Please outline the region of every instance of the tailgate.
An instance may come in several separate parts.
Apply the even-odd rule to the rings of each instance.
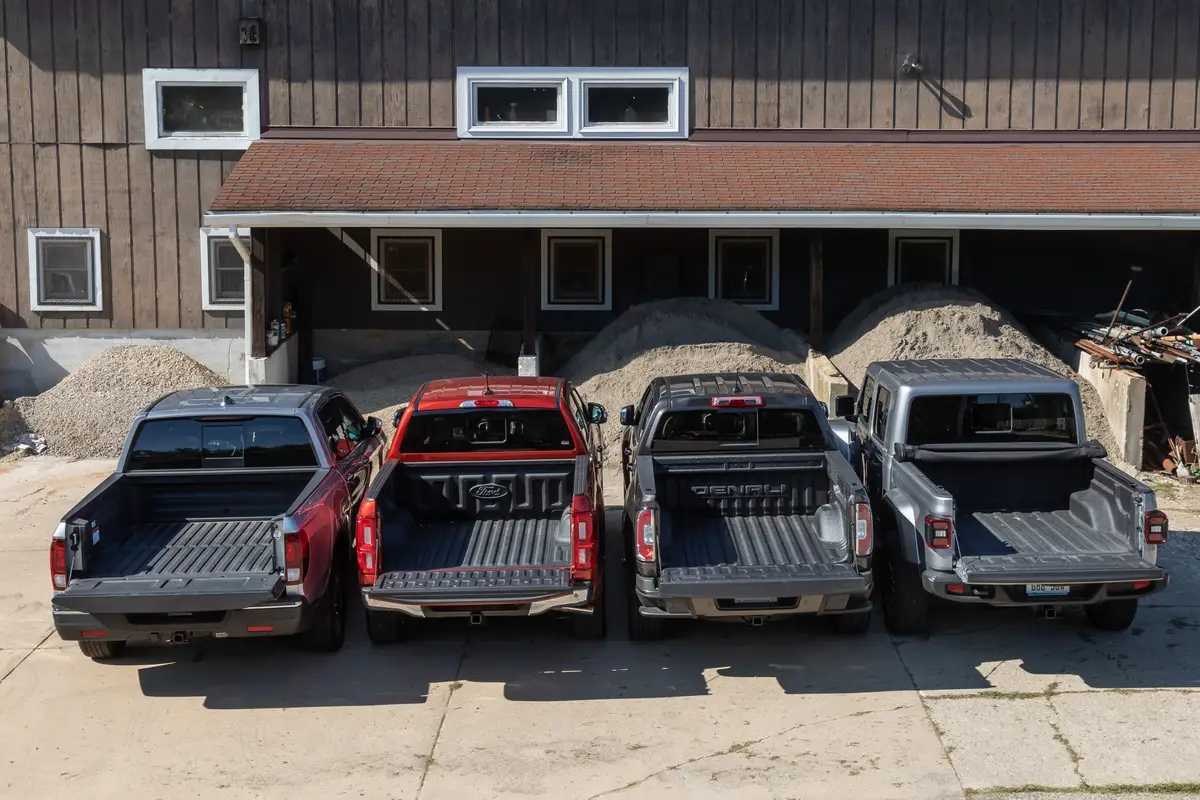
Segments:
[[[57,607],[94,614],[174,613],[235,610],[277,599],[283,595],[285,587],[282,574],[277,573],[201,577],[151,576],[92,578],[76,580],[63,592],[54,596],[53,603]]]
[[[736,566],[728,565],[703,567],[669,568],[663,569],[659,579],[659,593],[661,597],[738,599],[743,598],[775,598],[864,593],[867,587],[866,578],[849,564],[813,564],[807,565]]]
[[[374,587],[364,593],[370,598],[400,603],[426,606],[441,605],[523,604],[570,594],[574,588],[570,570],[566,568],[485,568],[395,572],[386,573],[378,578]]]
[[[960,559],[956,566],[957,575],[967,584],[1066,584],[1147,581],[1160,581],[1167,575],[1163,569],[1146,561],[1133,552],[1117,554],[1020,554],[965,557]]]

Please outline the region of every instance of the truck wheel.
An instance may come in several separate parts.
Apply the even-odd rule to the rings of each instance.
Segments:
[[[79,647],[83,654],[91,658],[96,660],[113,658],[121,655],[124,651],[126,643],[122,641],[79,641]]]
[[[863,635],[869,630],[871,619],[871,610],[862,612],[834,615],[828,618],[831,627],[836,633],[846,635]]]
[[[318,601],[310,626],[301,633],[301,643],[307,649],[316,652],[336,652],[342,647],[345,636],[346,607],[343,577],[345,572],[343,556],[337,556],[332,564],[329,580],[324,596]]]
[[[1137,613],[1138,603],[1137,599],[1107,600],[1101,603],[1085,606],[1085,612],[1091,624],[1098,629],[1108,631],[1121,631],[1127,629],[1132,623]]]
[[[606,616],[603,597],[597,600],[593,613],[588,615],[580,614],[573,614],[571,618],[572,637],[582,640],[604,640],[606,633]]]
[[[404,638],[405,627],[403,616],[399,613],[366,609],[366,618],[368,637],[372,644],[381,646],[395,644]]]
[[[928,629],[929,596],[922,585],[918,567],[903,560],[902,556],[896,554],[886,560],[882,586],[882,592],[885,628],[894,635],[925,634]]]
[[[631,589],[629,593],[628,622],[629,636],[632,641],[656,641],[662,639],[665,633],[663,620],[643,616],[638,612],[641,604],[635,591]]]

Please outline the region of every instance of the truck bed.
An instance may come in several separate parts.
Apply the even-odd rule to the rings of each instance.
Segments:
[[[102,539],[93,551],[88,575],[95,578],[162,575],[185,576],[265,572],[274,566],[274,523],[270,520],[214,520],[210,521],[154,522],[130,525],[126,542],[109,544]]]
[[[409,528],[401,546],[386,554],[383,563],[385,571],[418,571],[476,568],[555,566],[569,565],[569,543],[555,539],[555,529],[560,523],[560,517],[549,518],[515,519],[467,519],[432,521],[413,525]],[[390,535],[385,523],[384,536]]]
[[[988,556],[1044,554],[1094,554],[1131,552],[1131,546],[1127,537],[1116,531],[1088,527],[1070,511],[1043,512],[976,512],[959,519],[957,537],[960,556]]]
[[[664,570],[675,569],[694,570],[701,568],[720,570],[727,567],[748,567],[830,563],[837,558],[836,553],[831,556],[821,544],[807,516],[785,515],[731,517],[727,516],[671,516],[666,526],[686,529],[686,535],[675,536],[664,533],[664,537],[672,543],[669,547],[664,544],[663,561]]]

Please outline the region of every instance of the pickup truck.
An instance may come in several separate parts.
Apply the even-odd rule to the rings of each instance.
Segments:
[[[477,378],[433,380],[420,387],[403,413],[384,464],[368,490],[358,513],[355,544],[369,639],[376,644],[390,644],[405,636],[415,619],[466,618],[479,625],[489,616],[534,616],[557,611],[570,618],[576,637],[603,638],[605,631],[602,578],[604,516],[600,424],[607,420],[602,406],[584,402],[572,384],[558,378]]]
[[[363,417],[343,395],[326,387],[262,386],[190,389],[159,398],[135,418],[114,473],[64,516],[53,535],[50,552],[53,621],[62,639],[79,641],[82,652],[95,659],[120,655],[127,642],[184,643],[200,637],[223,638],[298,634],[303,644],[316,651],[335,651],[343,645],[345,613],[344,573],[348,572],[354,514],[382,453],[381,422]]]
[[[1123,630],[1133,622],[1139,599],[1167,587],[1168,574],[1156,564],[1157,549],[1167,541],[1167,517],[1156,508],[1154,492],[1105,461],[1103,446],[1086,439],[1078,386],[1068,378],[1022,359],[880,361],[867,366],[854,419],[876,520],[885,624],[894,634],[926,631],[931,596],[962,603],[1032,607],[1051,618],[1064,606],[1083,606],[1092,625],[1104,630]]]
[[[867,493],[844,453],[821,405],[798,377],[784,374],[707,374],[652,379],[638,406],[623,407],[624,531],[626,573],[631,581],[629,628],[633,640],[658,639],[664,632],[664,621],[677,618],[736,619],[755,624],[801,614],[829,615],[835,628],[846,633],[866,632],[871,613],[873,525]]]

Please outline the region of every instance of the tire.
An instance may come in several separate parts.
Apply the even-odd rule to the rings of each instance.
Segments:
[[[631,586],[628,595],[628,627],[630,639],[634,641],[656,641],[662,639],[665,633],[663,620],[644,616],[639,613],[640,601],[632,586],[633,580],[631,576],[630,581]]]
[[[835,632],[842,635],[863,635],[869,630],[871,619],[871,610],[861,612],[835,615],[828,618],[831,629]]]
[[[1122,631],[1130,627],[1136,615],[1138,607],[1138,599],[1122,599],[1120,600],[1110,600],[1099,603],[1085,606],[1085,612],[1091,625],[1099,630],[1110,631]]]
[[[345,638],[346,610],[345,587],[345,561],[343,556],[337,555],[334,559],[325,593],[317,603],[314,615],[308,628],[300,634],[301,645],[306,649],[315,652],[335,652],[341,649]]]
[[[886,560],[882,585],[882,595],[885,626],[890,633],[897,635],[927,634],[930,598],[921,583],[919,568],[903,560],[903,556],[894,550],[892,555]]]
[[[368,637],[372,644],[378,646],[392,645],[402,640],[405,632],[404,618],[400,613],[394,612],[366,609],[366,622]]]
[[[83,654],[95,660],[100,660],[118,657],[124,652],[126,645],[125,641],[79,641],[79,647]]]
[[[571,631],[574,638],[582,640],[603,640],[606,635],[606,613],[604,607],[604,600],[602,596],[596,600],[593,614],[571,614]]]

